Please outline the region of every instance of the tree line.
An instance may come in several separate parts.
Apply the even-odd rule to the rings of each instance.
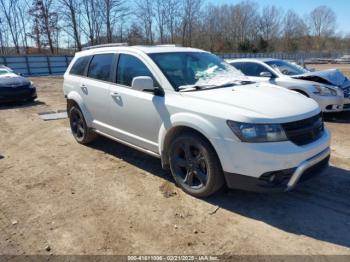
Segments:
[[[290,52],[350,49],[350,35],[343,35],[337,31],[337,16],[330,7],[324,6],[315,7],[309,14],[299,14],[292,10],[283,10],[273,5],[261,6],[256,2],[248,0],[230,4],[215,4],[209,3],[204,0],[47,0],[0,0],[0,50],[1,54],[15,53],[19,54],[42,53],[67,53],[81,50],[84,46],[91,45],[118,42],[127,42],[132,45],[141,44],[151,45],[168,43],[196,47],[216,52],[261,52],[284,51]]]

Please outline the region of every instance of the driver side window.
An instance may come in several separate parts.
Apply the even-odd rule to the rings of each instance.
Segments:
[[[155,87],[158,85],[155,79],[150,71],[144,63],[140,60],[134,56],[126,54],[120,54],[119,57],[117,72],[117,84],[123,85],[126,86],[131,87],[133,78],[135,77],[142,76],[148,76],[152,78],[153,78],[154,83]]]
[[[248,76],[260,77],[260,74],[263,72],[270,72],[267,68],[259,64],[255,63],[246,63],[245,66],[244,74],[246,74]]]

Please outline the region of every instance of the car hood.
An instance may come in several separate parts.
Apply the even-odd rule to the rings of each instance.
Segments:
[[[30,81],[27,79],[18,75],[11,73],[8,74],[0,75],[0,87],[14,87],[25,86],[30,84]]]
[[[258,123],[280,123],[300,120],[315,115],[320,112],[318,104],[313,100],[293,91],[273,85],[264,83],[257,83],[253,84],[199,91],[187,92],[180,93],[185,97],[199,99],[205,102],[201,110],[206,110],[206,113],[211,112],[214,116],[219,114],[223,117],[237,121],[244,121]],[[188,101],[190,104],[199,105],[200,101]],[[199,109],[197,105],[197,110]]]
[[[344,89],[350,86],[350,81],[340,70],[336,69],[331,69],[327,70],[324,70],[320,71],[310,72],[300,75],[292,76],[292,78],[299,79],[300,79],[327,84],[337,86]]]

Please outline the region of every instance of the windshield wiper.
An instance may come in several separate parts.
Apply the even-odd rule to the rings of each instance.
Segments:
[[[197,90],[201,90],[210,88],[214,88],[217,86],[215,85],[198,85],[194,84],[196,85],[186,85],[178,87],[178,91],[181,92],[188,92]]]
[[[205,90],[210,89],[223,88],[233,86],[240,84],[241,85],[245,85],[254,83],[253,81],[237,80],[235,81],[233,81],[225,83],[221,85],[192,85],[180,86],[179,88],[179,92],[187,92],[199,90]]]

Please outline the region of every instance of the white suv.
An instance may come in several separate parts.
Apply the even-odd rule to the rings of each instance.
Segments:
[[[99,134],[160,158],[164,168],[169,168],[177,184],[185,191],[197,197],[206,197],[217,191],[225,184],[229,187],[257,191],[277,191],[290,190],[299,182],[319,173],[327,167],[330,153],[329,145],[330,137],[329,131],[324,127],[320,109],[315,101],[295,92],[265,83],[251,83],[236,69],[211,53],[196,49],[170,46],[97,46],[76,54],[64,76],[64,94],[67,99],[67,108],[73,135],[79,143],[85,144],[90,142]]]

